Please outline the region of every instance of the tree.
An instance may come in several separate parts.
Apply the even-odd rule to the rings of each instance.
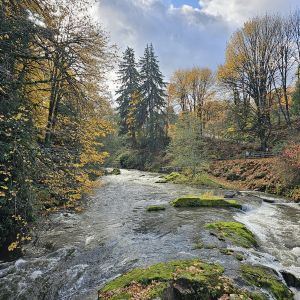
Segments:
[[[144,54],[140,61],[140,80],[141,82],[139,92],[140,90],[141,100],[138,107],[137,116],[138,125],[144,129],[150,150],[157,150],[163,142],[164,138],[165,115],[164,110],[166,106],[165,96],[165,89],[166,85],[159,67],[159,63],[156,56],[155,56],[152,44],[146,47]]]
[[[137,65],[135,61],[135,57],[134,50],[128,47],[123,54],[123,58],[119,66],[119,81],[121,85],[116,94],[119,96],[116,100],[119,106],[118,109],[120,117],[120,134],[127,134],[130,130],[130,135],[132,140],[132,144],[135,145],[136,143],[136,139],[135,135],[136,125],[133,126],[133,121],[136,117],[135,114],[136,110],[135,107],[137,99],[137,94],[139,90],[139,74],[137,69]],[[134,106],[132,107],[133,102]]]
[[[104,74],[112,55],[107,44],[106,37],[98,26],[89,23],[85,14],[75,15],[76,5],[73,0],[68,2],[72,8],[66,8],[52,1],[21,1],[9,0],[0,3],[0,25],[2,30],[0,34],[0,186],[0,256],[20,249],[23,242],[29,239],[28,226],[40,209],[51,209],[57,205],[76,208],[75,202],[91,187],[92,179],[100,174],[99,167],[108,155],[103,149],[102,139],[110,130],[110,123],[104,119],[109,107],[104,88]],[[88,8],[81,1],[78,12]]]
[[[138,130],[137,122],[136,118],[137,112],[138,107],[141,100],[141,98],[139,93],[136,89],[130,96],[130,100],[129,103],[127,116],[126,125],[128,129],[128,133],[131,139],[133,148],[135,148],[137,144],[137,141],[136,134]]]
[[[245,23],[243,29],[236,32],[233,36],[227,47],[226,60],[225,64],[219,68],[219,77],[222,82],[236,89],[238,93],[245,91],[251,98],[255,105],[255,122],[252,128],[260,139],[261,149],[264,150],[267,148],[272,126],[270,115],[273,78],[277,69],[274,59],[277,48],[278,50],[279,41],[280,23],[276,17],[266,16],[262,18],[255,18],[250,21]]]
[[[293,27],[292,20],[288,19],[282,19],[278,17],[279,28],[278,31],[278,44],[275,50],[274,57],[274,61],[276,65],[276,71],[272,76],[274,89],[280,110],[283,115],[287,125],[291,124],[289,105],[289,86],[288,86],[291,75],[294,71],[293,46]]]
[[[179,167],[190,168],[193,170],[193,174],[195,175],[197,167],[201,167],[206,160],[207,156],[206,146],[202,136],[201,135],[201,122],[196,114],[194,113],[183,112],[174,126],[171,131],[171,141],[168,147],[168,151],[174,159],[174,164]]]
[[[171,78],[170,84],[168,86],[168,96],[179,104],[181,111],[185,112],[186,111],[188,110],[188,104],[189,88],[188,75],[188,71],[186,70],[179,70],[175,71]]]
[[[0,40],[0,141],[0,247],[0,256],[7,255],[7,252],[16,249],[20,242],[28,239],[28,231],[27,222],[33,219],[33,206],[35,202],[35,196],[33,182],[37,177],[36,167],[39,150],[35,142],[36,131],[33,122],[33,107],[28,95],[24,92],[24,88],[28,82],[27,78],[35,67],[40,56],[35,54],[33,49],[37,46],[36,41],[37,36],[43,36],[45,30],[29,20],[29,12],[31,7],[25,7],[18,1],[10,1],[0,5],[0,25],[1,29]]]
[[[189,88],[191,101],[193,108],[193,110],[197,115],[200,120],[200,130],[201,136],[203,133],[203,129],[205,125],[204,120],[204,108],[205,102],[211,98],[214,93],[212,90],[215,81],[214,76],[211,70],[207,68],[194,68],[189,72],[188,76]]]
[[[292,96],[292,111],[295,116],[300,117],[300,82],[299,80],[296,84],[296,88]]]
[[[292,35],[293,41],[293,45],[294,45],[292,53],[295,60],[297,64],[297,76],[299,81],[300,79],[300,10],[298,9],[289,17],[290,21],[290,27]]]

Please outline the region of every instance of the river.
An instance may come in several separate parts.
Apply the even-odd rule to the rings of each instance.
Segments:
[[[203,193],[208,190],[173,184],[158,184],[159,175],[147,172],[122,170],[122,174],[107,176],[101,179],[102,184],[90,197],[83,212],[79,214],[63,212],[53,214],[36,229],[33,242],[26,246],[25,256],[14,262],[0,263],[0,300],[20,299],[33,300],[38,299],[69,300],[96,299],[98,289],[106,282],[134,267],[150,265],[157,262],[175,259],[199,257],[205,261],[219,262],[227,267],[227,275],[237,279],[239,265],[233,257],[221,254],[217,249],[196,249],[194,245],[200,241],[206,244],[217,243],[203,227],[206,223],[218,220],[237,220],[247,225],[255,234],[259,242],[259,250],[236,249],[244,253],[246,261],[263,264],[279,271],[286,270],[300,278],[300,204],[292,204],[280,199],[275,199],[275,203],[264,203],[261,197],[244,191],[239,198],[245,210],[208,208],[190,209],[176,209],[170,206],[165,211],[150,213],[144,209],[151,204],[166,204],[171,200],[182,195]],[[224,194],[223,190],[209,190],[216,194]],[[294,299],[300,299],[299,294]]]

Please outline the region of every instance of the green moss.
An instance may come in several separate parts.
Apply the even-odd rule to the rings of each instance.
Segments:
[[[120,169],[116,168],[114,168],[111,173],[113,175],[120,175],[121,173]]]
[[[207,174],[205,173],[200,173],[196,174],[192,182],[196,185],[201,185],[214,188],[222,188],[223,186],[222,184],[215,181]]]
[[[241,271],[243,276],[247,281],[249,283],[254,285],[258,287],[262,287],[266,289],[273,294],[276,299],[285,300],[290,300],[294,299],[292,292],[280,281],[272,273],[272,271],[266,268],[248,265],[241,265]]]
[[[245,258],[242,254],[238,253],[234,253],[235,258],[240,261],[243,261]]]
[[[159,263],[147,268],[137,268],[117,278],[102,288],[99,292],[99,299],[137,299],[153,299],[162,297],[165,289],[175,284],[180,286],[182,283],[184,288],[192,287],[190,296],[199,299],[207,300],[220,298],[223,294],[234,294],[245,297],[240,299],[251,299],[260,300],[264,298],[256,298],[251,294],[234,286],[231,280],[223,276],[224,268],[217,264],[212,264],[204,263],[197,259],[192,260],[172,261],[165,263]]]
[[[220,251],[222,254],[227,255],[231,255],[235,252],[234,251],[226,248],[221,248]]]
[[[211,223],[206,225],[205,227],[214,231],[220,240],[224,240],[228,239],[235,244],[242,247],[249,248],[257,245],[257,243],[253,234],[250,230],[248,230],[244,224],[237,222],[214,222],[216,223]]]
[[[181,174],[177,172],[173,172],[165,176],[164,177],[164,181],[167,182],[174,182],[184,180],[184,175]]]
[[[169,182],[181,184],[198,185],[200,185],[215,188],[220,188],[224,187],[222,184],[214,180],[206,173],[201,172],[194,175],[189,173],[185,174],[176,172],[173,172],[163,177],[161,180],[157,181],[157,183],[165,183]]]
[[[147,268],[138,268],[131,271],[117,278],[108,284],[100,290],[100,294],[104,292],[112,291],[117,289],[121,289],[129,285],[133,282],[138,282],[138,283],[147,285],[154,281],[166,282],[173,279],[176,272],[178,276],[185,278],[192,278],[199,281],[204,280],[208,277],[213,277],[221,275],[225,271],[220,265],[203,263],[198,260],[184,260],[182,261],[173,261],[165,263],[159,263],[154,265]],[[199,269],[199,272],[191,273],[189,270],[190,267],[194,267]]]
[[[152,206],[148,206],[146,209],[148,212],[159,211],[165,210],[166,209],[165,206],[159,205],[150,205]]]
[[[241,208],[242,206],[235,200],[225,200],[225,199],[221,197],[201,195],[202,196],[188,196],[180,197],[170,202],[171,205],[175,207],[228,207]]]

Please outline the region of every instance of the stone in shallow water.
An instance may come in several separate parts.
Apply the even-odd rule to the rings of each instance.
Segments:
[[[224,193],[224,198],[231,198],[231,199],[235,197],[237,194],[236,192],[232,191],[228,191]]]
[[[294,275],[286,271],[280,271],[280,272],[282,275],[286,283],[289,287],[293,287],[295,288],[300,289],[300,279],[298,278]]]

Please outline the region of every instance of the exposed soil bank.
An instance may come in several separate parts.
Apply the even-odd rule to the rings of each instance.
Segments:
[[[263,159],[242,159],[218,161],[212,163],[208,172],[223,183],[235,186],[238,189],[247,189],[271,193],[277,195],[288,197],[297,202],[300,202],[300,182],[298,186],[289,186],[277,170],[279,169],[277,158],[267,158]]]

